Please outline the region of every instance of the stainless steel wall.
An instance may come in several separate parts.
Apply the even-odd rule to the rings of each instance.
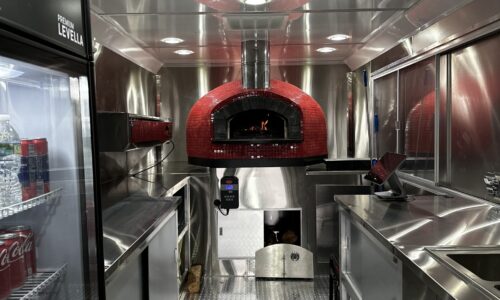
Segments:
[[[497,53],[500,46],[500,35],[497,35],[451,53],[451,62],[450,91],[449,100],[451,100],[451,156],[450,175],[452,188],[477,196],[487,198],[483,177],[488,172],[500,173],[500,87],[498,83],[498,77],[500,73],[500,59]]]
[[[434,179],[434,142],[436,73],[436,56],[431,57],[374,80],[373,84],[375,113],[379,116],[379,126],[378,131],[375,135],[376,141],[376,151],[379,157],[386,152],[397,152],[407,154],[407,160],[401,169],[410,174],[430,180]]]
[[[347,88],[347,78],[348,68],[344,65],[303,65],[299,66],[271,66],[271,78],[285,81],[297,86],[313,97],[320,104],[326,116],[328,132],[328,152],[329,158],[347,157]],[[185,122],[190,109],[198,99],[212,89],[224,83],[235,80],[241,80],[241,70],[239,66],[217,67],[202,66],[194,67],[164,67],[161,71],[161,116],[174,118],[174,135],[173,139],[176,145],[176,149],[169,160],[178,161],[187,161],[185,138]],[[164,153],[169,150],[164,149]]]
[[[364,87],[363,70],[367,70],[369,77],[370,71],[369,65],[353,72],[352,73],[352,106],[354,121],[354,143],[353,147],[354,153],[353,157],[358,158],[365,158],[370,156],[369,148],[370,144],[369,137],[369,129],[367,116],[368,112],[366,102],[368,99],[368,87]]]
[[[96,107],[97,111],[126,112],[134,114],[154,116],[155,112],[156,84],[155,75],[116,53],[104,47],[100,47],[98,51],[94,54],[95,62],[97,106]]]
[[[144,115],[155,116],[156,110],[156,82],[154,74],[136,65],[132,62],[110,50],[104,47],[100,47],[94,55],[95,59],[96,87],[96,103],[97,111],[128,112],[128,113]],[[126,176],[130,169],[134,170],[138,170],[145,166],[154,163],[154,152],[151,148],[147,148],[125,152],[100,153],[100,164],[101,182],[107,182],[116,178]],[[98,132],[107,130],[105,128],[97,128]]]
[[[485,27],[461,36],[422,56],[377,72],[374,82],[374,107],[380,114],[380,131],[377,139],[379,154],[395,149],[406,152],[411,160],[411,164],[403,167],[413,175],[428,179],[429,185],[434,184],[451,188],[450,193],[466,194],[493,201],[497,200],[487,194],[483,178],[489,172],[499,174],[500,166],[498,155],[500,147],[500,100],[500,86],[496,83],[500,66],[500,60],[495,50],[500,46],[500,36],[497,23],[489,27]],[[399,124],[393,124],[395,120],[399,120]],[[410,181],[419,181],[410,177]]]
[[[398,118],[401,125],[399,140],[400,148],[397,150],[407,155],[407,161],[402,168],[407,173],[430,180],[434,180],[434,156],[435,122],[436,60],[434,56],[430,58],[405,68],[400,71],[400,78],[399,116]]]
[[[398,111],[397,103],[398,95],[398,82],[397,71],[381,78],[374,80],[373,92],[374,104],[374,110],[378,117],[378,132],[375,133],[373,138],[376,142],[374,154],[377,156],[381,156],[386,152],[397,152],[397,137],[399,129],[396,126]]]

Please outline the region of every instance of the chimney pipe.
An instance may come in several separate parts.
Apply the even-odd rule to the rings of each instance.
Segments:
[[[256,38],[244,39],[241,44],[242,76],[242,86],[246,89],[267,89],[270,85],[270,61],[269,54],[270,44],[268,38],[263,39],[255,37]]]

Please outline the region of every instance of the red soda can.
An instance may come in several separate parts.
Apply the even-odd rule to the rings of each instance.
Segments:
[[[10,277],[10,269],[9,256],[8,252],[9,250],[7,245],[4,241],[0,241],[0,300],[3,300],[8,298],[11,292]]]
[[[36,196],[36,163],[37,156],[35,146],[33,140],[26,139],[22,139],[20,143],[21,149],[21,166],[18,177],[21,184],[22,192],[22,200],[25,201],[32,198]]]
[[[46,138],[38,138],[33,140],[34,145],[36,154],[36,189],[37,195],[40,195],[49,192],[49,176],[48,153],[48,144]]]
[[[27,277],[26,272],[26,266],[24,258],[23,244],[23,238],[19,234],[13,233],[5,233],[0,235],[0,241],[4,242],[8,249],[10,268],[10,285],[12,289],[17,289],[23,285]]]
[[[36,251],[34,235],[31,227],[23,225],[15,226],[7,229],[8,232],[18,234],[23,238],[23,248],[24,258],[26,266],[27,275],[31,275],[36,273]]]
[[[36,154],[34,141],[30,139],[21,139],[20,143],[21,151],[21,156],[25,156],[26,157],[31,156],[35,156]]]

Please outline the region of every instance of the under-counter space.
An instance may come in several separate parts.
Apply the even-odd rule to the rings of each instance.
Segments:
[[[408,202],[386,201],[380,200],[376,196],[362,195],[343,195],[335,196],[335,200],[340,206],[341,213],[352,222],[359,225],[360,230],[368,233],[378,243],[384,246],[388,253],[392,254],[402,262],[404,268],[408,269],[440,298],[451,297],[455,299],[489,299],[476,288],[464,281],[446,266],[434,258],[426,249],[431,247],[452,246],[466,247],[477,246],[498,246],[500,242],[500,208],[493,204],[482,201],[475,201],[461,198],[438,196],[421,196],[411,197]]]

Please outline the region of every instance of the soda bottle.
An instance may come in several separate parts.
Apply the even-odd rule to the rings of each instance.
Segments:
[[[18,176],[21,164],[20,149],[20,140],[18,134],[10,124],[10,116],[5,114],[0,114],[0,206],[6,206],[21,202],[22,200],[22,196],[21,185]]]

